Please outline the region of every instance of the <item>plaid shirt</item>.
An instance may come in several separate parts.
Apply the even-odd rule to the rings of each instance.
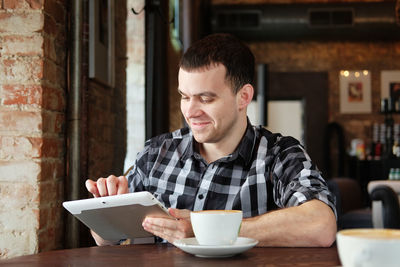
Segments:
[[[134,167],[128,175],[128,179],[130,192],[145,191],[151,192],[167,207],[194,210],[221,209],[228,209],[243,210],[243,217],[251,217],[263,214],[274,209],[299,205],[311,199],[318,199],[330,206],[336,215],[335,198],[328,188],[320,173],[298,141],[291,137],[283,137],[279,134],[274,134],[261,127],[255,127],[249,123],[245,134],[234,153],[208,164],[196,150],[196,143],[189,128],[185,128],[150,139],[146,142],[144,150],[139,154]]]

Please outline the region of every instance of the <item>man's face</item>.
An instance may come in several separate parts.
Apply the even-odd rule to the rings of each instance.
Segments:
[[[225,80],[226,70],[225,65],[220,64],[204,69],[197,70],[190,72],[180,69],[178,77],[179,86],[178,90],[181,95],[181,111],[193,133],[195,140],[200,143],[217,143],[222,141],[230,135],[230,131],[234,131],[237,126],[239,111],[237,105],[237,96],[232,91],[230,83]]]

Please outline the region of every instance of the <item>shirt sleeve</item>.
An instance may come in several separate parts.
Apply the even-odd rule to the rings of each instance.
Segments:
[[[127,176],[129,192],[134,192],[147,191],[148,181],[146,178],[148,175],[147,176],[149,146],[145,146],[145,147],[143,151],[138,153],[135,161],[134,166]]]
[[[289,137],[282,137],[277,143],[279,151],[271,170],[271,178],[274,188],[274,202],[280,207],[288,207],[297,206],[313,199],[317,199],[328,205],[333,211],[337,219],[336,204],[336,200],[334,195],[330,191],[320,172],[312,162],[309,156],[296,139]]]

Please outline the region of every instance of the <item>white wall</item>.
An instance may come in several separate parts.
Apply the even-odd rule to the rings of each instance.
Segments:
[[[280,133],[285,136],[291,136],[295,138],[304,144],[303,131],[304,133],[303,112],[303,105],[301,100],[280,100],[278,101],[268,101],[268,122],[267,129],[273,132]]]
[[[144,5],[145,0],[127,0],[127,7],[128,12],[127,23],[127,54],[128,58],[127,65],[127,145],[127,151],[124,166],[125,171],[133,164],[137,154],[143,148],[145,140],[145,26],[144,11],[138,15],[134,15],[131,10],[133,7],[136,11],[140,11]]]

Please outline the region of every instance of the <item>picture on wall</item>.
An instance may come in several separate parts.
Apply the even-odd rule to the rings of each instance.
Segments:
[[[390,82],[389,85],[390,93],[390,97],[393,99],[399,99],[400,95],[400,82]]]
[[[395,101],[398,101],[400,97],[400,70],[385,70],[381,72],[381,99],[390,98]]]
[[[349,82],[348,85],[347,92],[348,90],[348,102],[354,102],[354,103],[363,101],[363,84],[360,82]]]
[[[346,70],[342,70],[339,75],[340,95],[340,112],[345,114],[346,113],[354,114],[355,113],[369,113],[372,111],[371,96],[371,82],[370,71],[366,70],[358,70],[352,71]]]
[[[115,55],[114,48],[115,44],[114,43],[114,1],[110,0],[90,0],[89,3],[89,77],[109,87],[114,87],[114,59]]]

